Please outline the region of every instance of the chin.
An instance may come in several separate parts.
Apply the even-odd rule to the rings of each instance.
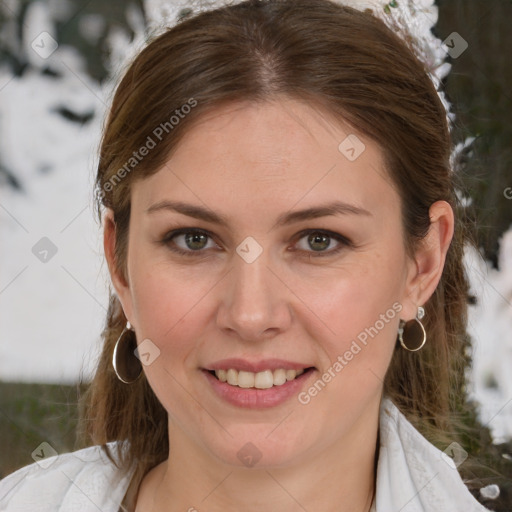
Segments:
[[[266,469],[286,467],[294,463],[305,447],[305,440],[295,440],[282,431],[277,432],[278,428],[272,433],[276,426],[266,426],[261,431],[256,433],[253,427],[247,430],[245,434],[241,433],[227,439],[227,444],[216,444],[211,451],[225,464],[238,467],[245,467],[249,469]]]

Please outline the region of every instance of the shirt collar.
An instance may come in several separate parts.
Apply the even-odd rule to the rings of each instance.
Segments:
[[[389,397],[385,396],[381,399],[379,422],[380,436],[375,499],[371,512],[434,512],[447,511],[484,512],[489,510],[481,505],[473,496],[462,480],[453,459],[430,443],[405,417]],[[464,453],[459,445],[453,443],[447,447],[447,453],[454,452]]]

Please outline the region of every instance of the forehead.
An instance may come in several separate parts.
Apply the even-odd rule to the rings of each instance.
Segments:
[[[291,99],[261,103],[239,103],[219,108],[203,116],[189,129],[165,165],[152,176],[136,183],[132,195],[133,209],[144,209],[161,200],[176,199],[206,205],[217,211],[229,210],[230,205],[239,210],[253,208],[252,212],[291,209],[298,201],[303,208],[323,202],[341,200],[363,208],[397,201],[398,197],[384,167],[383,154],[376,143],[353,129],[345,122],[328,115],[314,105]]]

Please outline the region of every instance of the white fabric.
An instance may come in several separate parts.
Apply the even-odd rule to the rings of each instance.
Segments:
[[[490,512],[474,498],[463,482],[454,464],[450,465],[443,453],[425,439],[388,398],[383,397],[380,410],[380,441],[376,496],[371,512]],[[24,467],[0,481],[0,511],[4,512],[117,512],[130,482],[131,474],[123,475],[106,456],[98,445],[71,453],[59,455],[51,459],[44,459],[44,468],[37,463]]]

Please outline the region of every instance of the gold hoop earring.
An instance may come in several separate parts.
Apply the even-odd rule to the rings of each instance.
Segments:
[[[137,347],[135,333],[129,321],[125,327],[115,344],[112,359],[112,365],[118,379],[125,384],[130,384],[136,381],[142,375],[142,365],[140,361],[135,355],[135,351]],[[129,332],[132,331],[133,335]]]
[[[407,350],[412,352],[420,350],[425,344],[427,337],[426,332],[421,320],[425,315],[424,308],[420,306],[415,319],[407,323],[401,320],[398,332],[398,338],[402,347]],[[404,343],[404,332],[407,331],[406,337],[408,341],[413,340],[412,345],[415,348],[411,348]]]

